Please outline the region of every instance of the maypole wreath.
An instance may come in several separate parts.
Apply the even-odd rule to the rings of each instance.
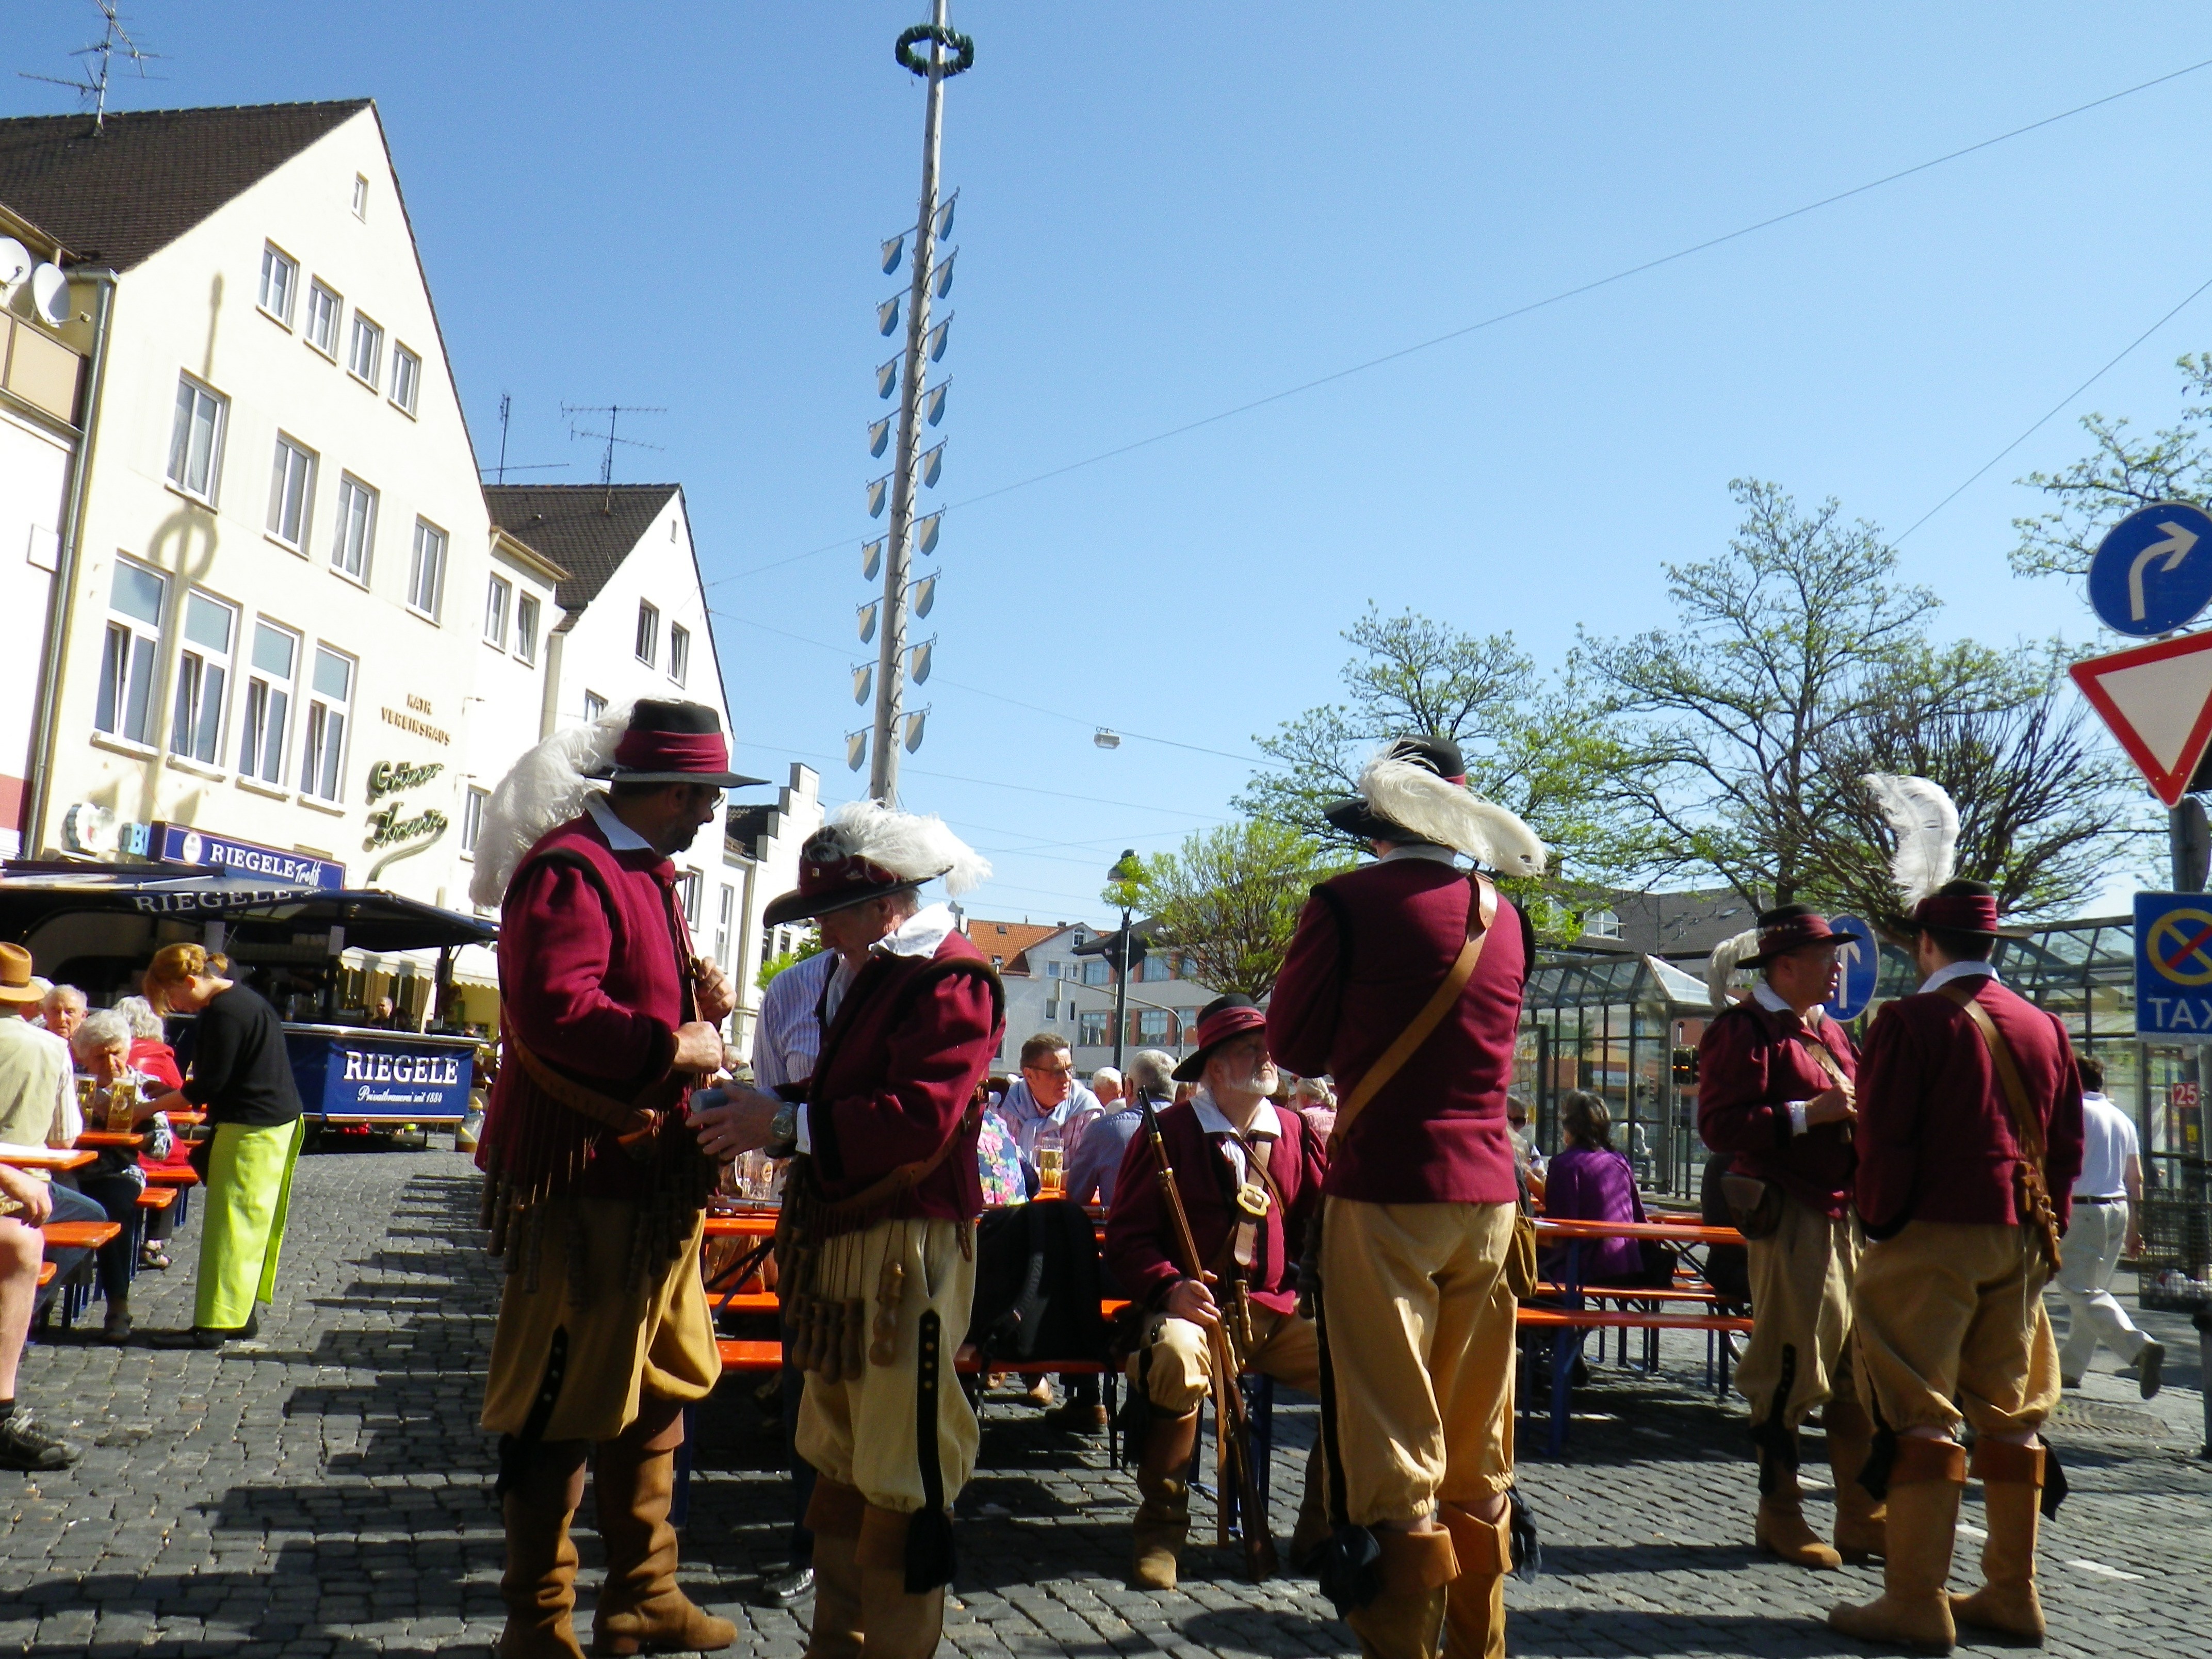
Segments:
[[[939,74],[947,79],[973,67],[975,49],[971,37],[933,23],[911,26],[898,35],[894,52],[899,64],[915,75],[927,78],[933,68],[927,58],[915,55],[912,49],[923,40],[933,40],[957,56],[942,64]]]

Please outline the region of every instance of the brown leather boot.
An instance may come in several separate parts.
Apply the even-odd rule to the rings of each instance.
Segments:
[[[1134,1519],[1132,1587],[1167,1590],[1176,1586],[1180,1551],[1185,1540],[1188,1522],[1188,1473],[1198,1433],[1198,1413],[1194,1410],[1176,1418],[1154,1416],[1147,1425],[1135,1480],[1142,1500]]]
[[[1439,1516],[1451,1536],[1460,1573],[1448,1586],[1444,1646],[1452,1659],[1503,1659],[1505,1650],[1504,1577],[1512,1568],[1509,1509],[1495,1521],[1486,1521],[1456,1504],[1440,1504]]]
[[[1872,1449],[1873,1423],[1856,1397],[1837,1396],[1828,1401],[1822,1414],[1830,1463],[1835,1485],[1836,1522],[1834,1546],[1842,1560],[1857,1565],[1886,1556],[1886,1507],[1861,1486],[1858,1478]]]
[[[2035,1582],[2034,1561],[2045,1460],[2043,1449],[1980,1440],[1972,1455],[1972,1474],[1984,1482],[1987,1534],[1983,1553],[1984,1586],[1971,1595],[1949,1598],[1955,1622],[1995,1631],[2041,1644],[2046,1629]]]
[[[1965,1471],[1964,1449],[1948,1440],[1901,1437],[1888,1485],[1885,1594],[1871,1603],[1836,1607],[1827,1616],[1828,1626],[1848,1636],[1948,1654],[1955,1644],[1955,1626],[1946,1591]]]
[[[495,1651],[503,1659],[583,1659],[572,1624],[578,1554],[569,1534],[570,1522],[582,1499],[586,1443],[574,1442],[541,1443],[526,1451],[527,1467],[501,1500],[506,1537],[506,1565],[500,1589],[508,1617]]]
[[[1796,1470],[1762,1451],[1759,1455],[1765,1474],[1761,1485],[1771,1488],[1762,1492],[1756,1511],[1754,1534],[1756,1547],[1796,1566],[1829,1571],[1841,1566],[1841,1556],[1815,1534],[1804,1518]]]
[[[680,1410],[644,1417],[621,1437],[598,1444],[594,1473],[594,1492],[600,1533],[606,1553],[606,1577],[593,1617],[592,1652],[599,1656],[628,1656],[645,1652],[706,1652],[727,1648],[736,1640],[732,1622],[705,1613],[677,1586],[678,1539],[667,1518],[673,1494],[675,1449],[683,1435]]]
[[[1308,1571],[1307,1563],[1318,1549],[1330,1540],[1332,1530],[1326,1510],[1326,1475],[1322,1443],[1317,1437],[1310,1455],[1301,1503],[1291,1542],[1289,1559],[1295,1571]]]
[[[1437,1659],[1440,1651],[1449,1586],[1459,1572],[1450,1533],[1445,1530],[1406,1532],[1377,1528],[1373,1533],[1381,1552],[1382,1589],[1372,1601],[1346,1615],[1346,1621],[1358,1638],[1364,1659]]]
[[[870,1505],[866,1511],[857,1549],[865,1659],[928,1659],[937,1651],[942,1631],[945,1592],[942,1585],[918,1595],[905,1589],[905,1545],[910,1517]]]
[[[856,1553],[866,1501],[857,1489],[818,1475],[804,1522],[814,1536],[815,1610],[805,1659],[860,1659],[863,1648],[860,1577]]]

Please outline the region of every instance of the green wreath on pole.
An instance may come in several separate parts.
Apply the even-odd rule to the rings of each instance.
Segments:
[[[933,69],[927,58],[915,55],[912,49],[921,41],[934,40],[957,56],[944,64],[939,73],[945,79],[965,71],[974,64],[975,46],[971,37],[932,23],[911,26],[901,33],[895,46],[895,55],[899,64],[918,76],[927,77]]]

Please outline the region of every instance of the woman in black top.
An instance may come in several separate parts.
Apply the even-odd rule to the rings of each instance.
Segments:
[[[274,1008],[254,991],[226,977],[228,961],[195,945],[179,944],[159,951],[144,979],[144,993],[158,1011],[199,1015],[191,1074],[183,1089],[156,1103],[161,1110],[204,1109],[212,1132],[192,1328],[157,1337],[161,1346],[219,1347],[227,1338],[251,1336],[258,1328],[255,1304],[272,1300],[291,1183],[302,1132],[301,1104],[292,1074],[282,1023]]]

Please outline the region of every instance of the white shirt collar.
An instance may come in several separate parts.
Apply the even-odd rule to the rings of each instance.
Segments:
[[[1193,1105],[1201,1128],[1212,1135],[1233,1135],[1238,1133],[1212,1097],[1208,1089],[1201,1083],[1194,1096]],[[1273,1103],[1263,1099],[1249,1128],[1242,1133],[1279,1139],[1283,1136],[1283,1125]]]
[[[898,927],[870,947],[871,951],[903,957],[933,956],[956,927],[956,921],[949,906],[940,903],[923,908],[901,923]]]
[[[1455,863],[1457,855],[1452,848],[1435,844],[1421,842],[1400,842],[1392,844],[1389,850],[1379,856],[1378,862],[1388,862],[1405,859],[1429,860],[1450,864]]]
[[[1763,979],[1754,983],[1752,991],[1753,998],[1760,1006],[1778,1014],[1796,1012],[1777,992]],[[1802,1018],[1808,1027],[1817,1025],[1825,1016],[1822,1005],[1815,1005]]]
[[[652,844],[620,820],[612,811],[605,794],[594,794],[586,802],[586,810],[604,835],[612,850],[618,852],[653,851]]]
[[[1988,962],[1976,960],[1965,960],[1951,963],[1930,974],[1919,988],[1921,993],[1932,993],[1957,980],[1977,976],[1985,976],[2002,983],[2001,976]]]

